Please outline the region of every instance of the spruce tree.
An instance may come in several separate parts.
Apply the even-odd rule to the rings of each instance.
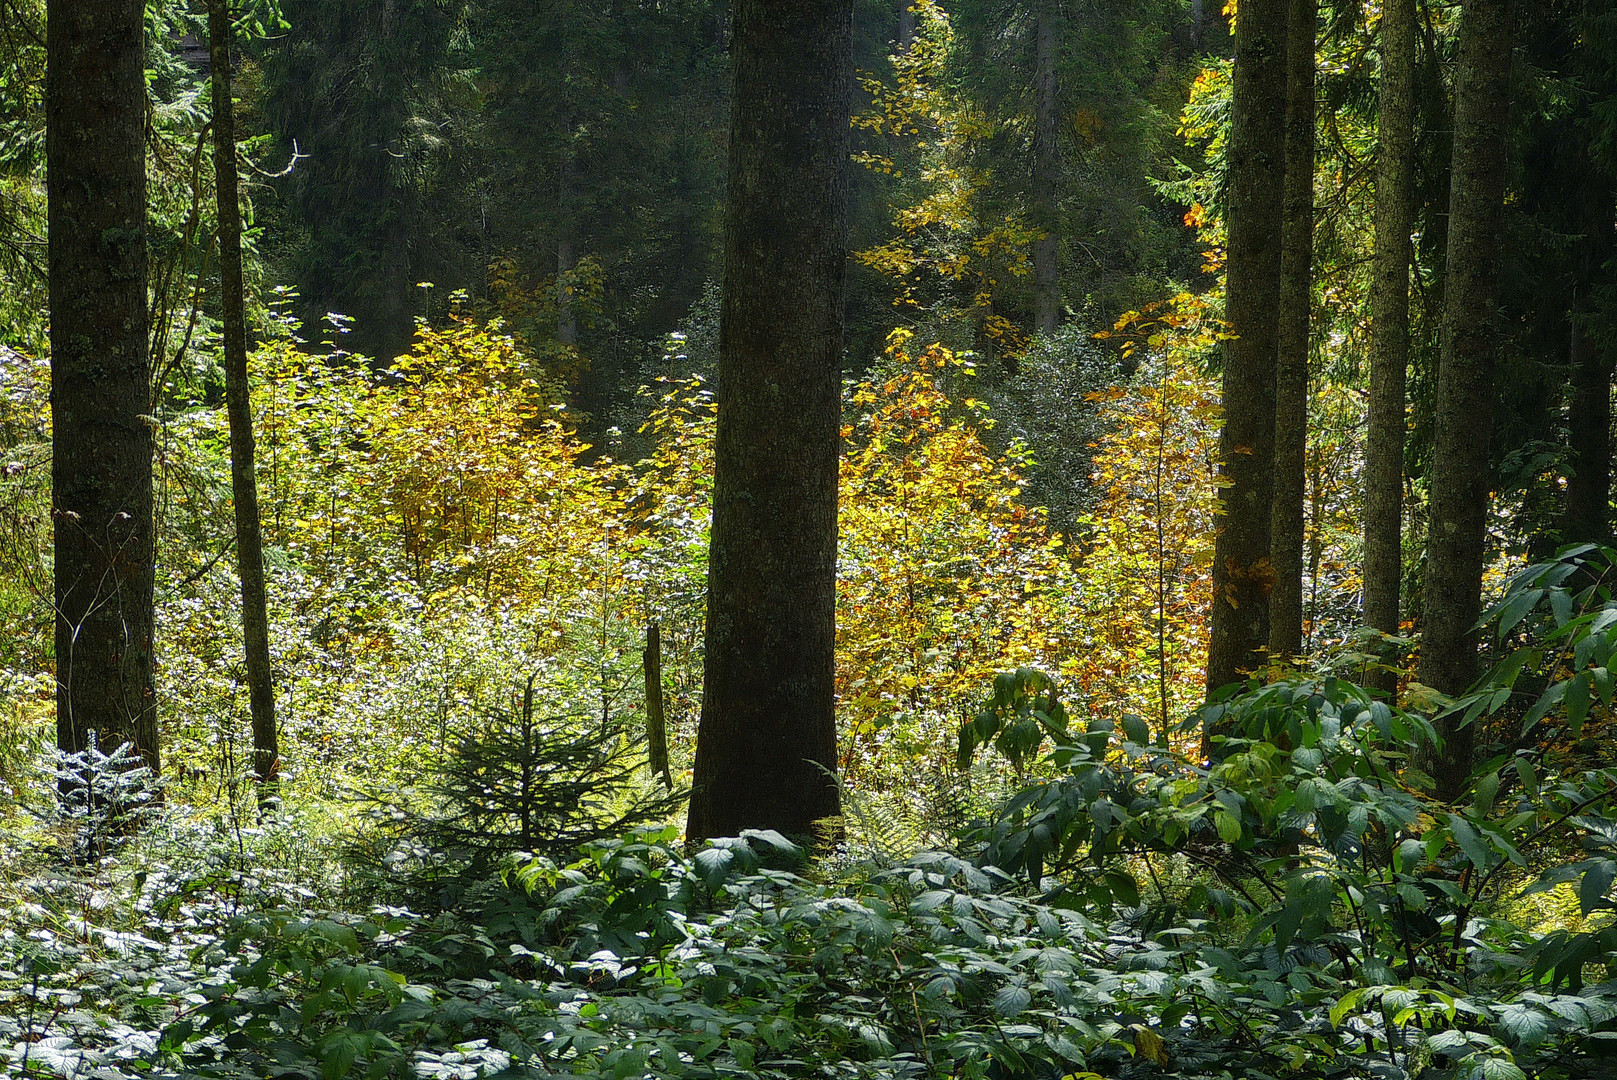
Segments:
[[[852,64],[852,0],[737,0],[733,17],[733,85],[721,316],[718,406],[702,707],[687,833],[692,841],[762,827],[801,837],[814,835],[817,822],[839,814],[834,713],[834,668],[838,458]]]
[[[52,496],[58,745],[65,754],[85,750],[93,732],[106,752],[131,741],[154,774],[160,765],[153,670],[154,597],[151,394],[148,349],[145,138],[144,5],[140,0],[50,0],[47,10],[46,112],[52,423]]]

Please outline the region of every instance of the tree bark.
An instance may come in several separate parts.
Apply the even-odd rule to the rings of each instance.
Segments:
[[[1406,416],[1405,387],[1409,346],[1409,279],[1414,191],[1414,80],[1416,56],[1416,9],[1414,0],[1386,0],[1380,21],[1381,71],[1371,308],[1370,377],[1365,469],[1364,578],[1364,620],[1367,627],[1394,636],[1400,631],[1403,465]],[[1384,669],[1372,672],[1365,682],[1389,695],[1396,693],[1397,672]]]
[[[687,833],[692,841],[762,827],[801,837],[813,836],[817,822],[839,815],[834,714],[834,663],[838,469],[852,55],[852,0],[737,0],[733,10],[733,77],[716,438],[703,699]]]
[[[1587,329],[1590,312],[1574,306],[1571,315],[1569,357],[1571,393],[1568,414],[1569,469],[1560,530],[1562,543],[1605,542],[1611,541],[1610,504],[1612,472],[1611,407],[1613,360],[1610,350]],[[1579,198],[1582,226],[1577,293],[1584,294],[1604,281],[1604,271],[1617,247],[1612,228],[1614,207],[1613,192],[1598,180],[1599,172],[1581,155],[1585,165]]]
[[[916,27],[915,14],[913,7],[914,0],[899,0],[898,27],[896,43],[897,51],[901,54],[908,53],[913,42]]]
[[[1274,482],[1271,547],[1276,582],[1270,600],[1269,657],[1289,662],[1301,651],[1303,632],[1303,574],[1305,526],[1307,421],[1314,214],[1315,112],[1315,48],[1317,0],[1291,0],[1288,18],[1287,87],[1281,269],[1277,353]]]
[[[563,345],[576,346],[578,338],[577,316],[572,296],[572,286],[567,277],[577,268],[576,237],[576,212],[578,192],[578,167],[574,152],[570,147],[564,154],[559,171],[559,189],[558,193],[559,223],[557,237],[558,315],[557,339]]]
[[[1035,292],[1034,330],[1048,335],[1057,329],[1060,313],[1060,293],[1058,272],[1059,218],[1057,199],[1059,161],[1058,150],[1058,123],[1059,105],[1056,69],[1058,17],[1050,0],[1043,0],[1035,10],[1035,119],[1033,147],[1032,206],[1035,227],[1041,232],[1032,249]]]
[[[1427,550],[1426,599],[1418,676],[1422,683],[1452,696],[1465,692],[1478,674],[1477,634],[1491,473],[1489,457],[1493,379],[1497,347],[1500,238],[1505,182],[1505,152],[1511,59],[1511,24],[1508,0],[1464,0],[1460,25],[1445,292],[1430,479],[1431,503]],[[1463,790],[1471,765],[1475,729],[1456,725],[1450,719],[1437,725],[1445,746],[1428,761],[1439,798],[1452,799]]]
[[[264,798],[277,786],[279,770],[278,741],[270,655],[261,525],[255,469],[255,449],[248,368],[239,198],[230,55],[231,23],[227,0],[208,0],[217,217],[219,242],[226,406],[230,432],[232,493],[235,513],[237,566],[242,598],[243,637],[254,751],[254,774]]]
[[[139,0],[50,0],[47,9],[46,118],[53,456],[54,590],[58,744],[64,752],[80,751],[94,732],[106,749],[131,741],[154,773],[160,767],[153,670],[153,521],[147,295],[145,152],[144,4]]]
[[[655,619],[647,623],[645,646],[643,650],[643,673],[648,753],[648,763],[651,771],[661,776],[667,789],[672,792],[674,786],[668,756],[661,663],[660,625]]]
[[[1564,543],[1605,542],[1610,541],[1611,433],[1611,397],[1613,366],[1609,353],[1587,333],[1583,318],[1574,312],[1571,330],[1571,397],[1568,415],[1569,468],[1561,526],[1561,538]]]
[[[1274,579],[1270,559],[1282,207],[1287,67],[1286,61],[1288,0],[1246,0],[1237,18],[1226,218],[1228,232],[1226,310],[1234,338],[1225,343],[1222,386],[1225,421],[1220,446],[1222,465],[1219,495],[1223,508],[1215,544],[1214,591],[1207,670],[1209,693],[1261,666],[1267,644],[1269,595]]]

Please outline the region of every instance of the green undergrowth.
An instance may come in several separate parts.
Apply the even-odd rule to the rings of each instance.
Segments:
[[[689,850],[670,825],[624,819],[611,763],[576,779],[578,816],[546,818],[543,833],[577,837],[536,855],[500,752],[471,747],[425,807],[377,820],[376,803],[289,801],[260,815],[240,798],[205,809],[173,793],[159,813],[121,766],[109,769],[151,820],[139,831],[94,816],[104,797],[67,819],[19,803],[5,838],[0,964],[0,1044],[12,1073],[80,1077],[860,1077],[1583,1080],[1617,1071],[1617,771],[1563,750],[1617,691],[1606,664],[1617,651],[1617,607],[1589,566],[1613,553],[1581,550],[1520,574],[1489,618],[1499,663],[1468,697],[1434,706],[1452,722],[1477,724],[1484,756],[1460,799],[1437,801],[1416,764],[1438,738],[1431,712],[1404,711],[1329,673],[1233,688],[1192,719],[1218,732],[1211,763],[1174,753],[1141,721],[1070,717],[1055,680],[1031,668],[1002,674],[960,738],[961,788],[939,791],[977,817],[953,832],[912,825],[932,810],[897,811],[849,793],[849,844],[814,858],[779,834],[758,831]],[[1021,783],[991,801],[969,783],[987,756],[1004,758]],[[565,759],[579,749],[535,744],[524,755]]]

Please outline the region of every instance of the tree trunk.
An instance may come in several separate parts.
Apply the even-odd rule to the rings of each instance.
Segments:
[[[733,18],[733,108],[730,132],[716,444],[703,699],[687,833],[692,841],[763,827],[806,838],[841,810],[835,777],[834,669],[837,490],[852,64],[852,0],[736,0]]]
[[[908,53],[913,42],[916,28],[915,13],[913,8],[914,0],[899,0],[898,29],[896,42],[897,50],[900,54]]]
[[[655,619],[647,623],[645,646],[643,650],[643,674],[646,714],[648,762],[651,771],[661,776],[667,789],[672,792],[674,786],[668,756],[661,663],[660,625]]]
[[[1606,542],[1611,541],[1610,504],[1612,469],[1611,420],[1612,354],[1588,329],[1589,312],[1575,307],[1570,314],[1570,372],[1571,394],[1568,416],[1569,469],[1560,532],[1563,543]],[[1612,191],[1598,180],[1598,170],[1586,166],[1578,194],[1583,222],[1577,293],[1584,294],[1604,280],[1603,272],[1616,246],[1611,225],[1614,209]]]
[[[1561,527],[1563,543],[1608,542],[1610,538],[1609,508],[1611,479],[1611,389],[1613,369],[1609,353],[1588,335],[1582,318],[1574,312],[1571,333],[1571,397],[1568,418],[1569,469]]]
[[[139,0],[50,0],[47,10],[47,123],[49,294],[52,358],[53,492],[58,744],[64,752],[78,751],[95,732],[106,749],[131,741],[154,773],[160,765],[153,671],[153,536],[151,396],[148,350],[145,152],[144,4]]]
[[[1271,549],[1276,582],[1270,601],[1269,657],[1289,662],[1302,647],[1305,474],[1314,214],[1313,191],[1315,152],[1315,46],[1317,0],[1291,0],[1288,21],[1286,132],[1276,394],[1274,479]]]
[[[1215,545],[1214,592],[1207,671],[1209,693],[1262,665],[1268,640],[1268,604],[1274,576],[1270,558],[1281,236],[1287,67],[1287,0],[1246,0],[1237,19],[1226,219],[1228,236],[1226,306],[1233,339],[1225,342],[1222,385],[1225,420],[1220,446],[1222,466],[1219,494],[1223,509]]]
[[[1057,33],[1057,15],[1050,0],[1045,0],[1037,6],[1035,21],[1035,118],[1033,155],[1032,202],[1034,224],[1041,234],[1032,244],[1035,296],[1035,331],[1046,334],[1054,333],[1060,316],[1060,294],[1058,274],[1059,216],[1057,205],[1058,141],[1059,102],[1055,67],[1058,48]]]
[[[1416,9],[1414,0],[1386,0],[1380,21],[1381,72],[1371,305],[1370,378],[1365,468],[1364,579],[1364,620],[1367,627],[1396,636],[1400,628],[1403,463],[1406,417],[1405,386],[1410,333],[1409,278],[1414,190],[1414,79],[1416,55]],[[1366,682],[1390,695],[1396,693],[1397,673],[1389,669],[1373,671]]]
[[[255,450],[247,359],[247,334],[244,305],[240,216],[230,56],[231,24],[227,0],[208,0],[216,189],[227,412],[230,432],[232,493],[235,513],[237,565],[242,597],[243,636],[254,750],[254,773],[263,797],[275,789],[279,772],[278,740],[271,668],[261,527],[255,468]]]
[[[572,296],[573,285],[568,278],[577,267],[575,227],[578,178],[577,162],[572,149],[567,149],[560,166],[558,201],[560,218],[557,237],[558,316],[557,339],[562,345],[575,346],[578,339],[577,318]]]
[[[1460,24],[1445,294],[1430,476],[1431,504],[1427,551],[1426,594],[1419,672],[1420,682],[1452,696],[1464,692],[1476,678],[1478,637],[1473,628],[1478,618],[1491,473],[1489,457],[1493,379],[1497,346],[1498,283],[1511,55],[1511,24],[1508,0],[1464,0]],[[1471,765],[1474,729],[1449,721],[1437,725],[1446,745],[1429,762],[1439,797],[1451,800],[1463,790]]]

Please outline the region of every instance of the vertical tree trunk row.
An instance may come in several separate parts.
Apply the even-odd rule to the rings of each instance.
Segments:
[[[1368,424],[1365,457],[1365,506],[1363,572],[1364,625],[1387,634],[1397,634],[1400,627],[1403,468],[1405,429],[1405,387],[1409,346],[1409,283],[1414,187],[1414,81],[1416,54],[1416,9],[1414,0],[1386,0],[1380,23],[1381,71],[1372,277],[1370,297],[1371,325]],[[1379,669],[1366,682],[1390,694],[1396,690],[1396,672]]]
[[[1477,676],[1477,623],[1492,472],[1489,457],[1493,383],[1497,346],[1500,240],[1505,180],[1505,139],[1510,98],[1511,24],[1508,0],[1464,0],[1460,24],[1445,291],[1431,467],[1426,584],[1419,681],[1449,695],[1463,693]],[[1445,746],[1429,763],[1439,796],[1451,800],[1463,790],[1471,765],[1473,730],[1450,721],[1438,724]]]
[[[1233,338],[1225,343],[1222,391],[1225,421],[1220,444],[1222,467],[1219,494],[1223,509],[1216,541],[1207,682],[1210,692],[1261,666],[1268,641],[1268,605],[1274,575],[1270,558],[1282,207],[1289,0],[1247,0],[1238,11],[1233,77],[1227,213],[1228,242],[1226,308]]]
[[[1056,75],[1056,59],[1059,47],[1057,17],[1052,0],[1044,0],[1036,7],[1035,44],[1035,121],[1033,147],[1032,207],[1035,227],[1041,232],[1032,249],[1035,293],[1035,331],[1046,334],[1053,333],[1058,325],[1061,303],[1058,272],[1058,256],[1060,227],[1057,197],[1059,99]]]
[[[50,0],[47,9],[47,76],[46,83],[49,280],[53,444],[52,499],[54,534],[58,743],[65,752],[81,750],[94,732],[108,751],[130,740],[154,772],[160,767],[153,672],[153,536],[151,396],[148,344],[145,152],[144,4],[139,0]]]
[[[1277,353],[1274,479],[1271,548],[1276,583],[1270,601],[1269,657],[1288,662],[1302,649],[1305,474],[1307,438],[1314,212],[1316,0],[1291,0],[1288,16],[1287,89],[1281,267]]]
[[[208,0],[216,190],[227,411],[230,434],[232,491],[235,517],[237,566],[242,598],[243,635],[254,751],[254,774],[265,795],[274,788],[280,769],[271,668],[261,526],[255,468],[255,447],[248,368],[239,198],[230,53],[231,23],[227,0]]]
[[[813,836],[817,822],[839,815],[834,714],[835,599],[840,400],[852,71],[852,0],[737,0],[733,10],[733,83],[721,314],[719,378],[703,698],[687,832],[692,841],[762,827],[797,836]]]

